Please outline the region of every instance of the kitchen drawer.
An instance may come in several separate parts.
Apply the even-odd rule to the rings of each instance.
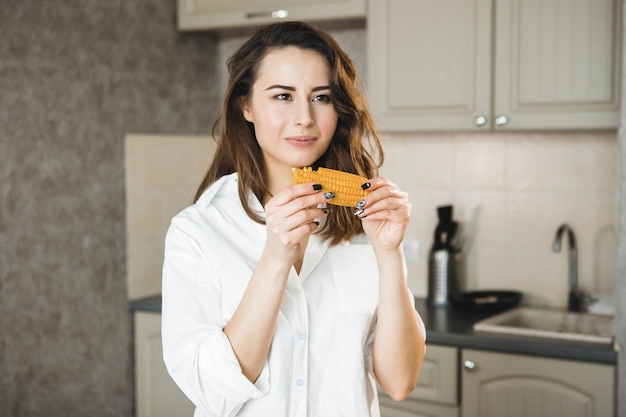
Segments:
[[[379,401],[381,409],[381,417],[401,417],[436,416],[445,417],[458,416],[459,411],[458,404],[458,348],[436,345],[428,345],[417,385],[405,401],[397,402],[393,400],[379,388]]]
[[[458,348],[435,345],[428,345],[422,366],[417,386],[408,397],[415,400],[434,402],[443,404],[454,405],[458,405]]]

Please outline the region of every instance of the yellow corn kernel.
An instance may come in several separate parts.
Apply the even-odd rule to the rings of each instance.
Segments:
[[[334,192],[336,197],[328,201],[328,203],[342,206],[355,207],[358,201],[367,195],[367,191],[363,190],[361,187],[368,179],[358,175],[322,167],[314,170],[310,167],[298,168],[293,170],[293,184],[312,183],[322,184],[322,192]]]

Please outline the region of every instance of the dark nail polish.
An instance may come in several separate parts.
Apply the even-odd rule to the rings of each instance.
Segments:
[[[360,216],[364,211],[363,209],[359,208],[358,208],[354,211],[354,215],[356,216]]]
[[[356,205],[356,208],[362,208],[366,205],[366,201],[365,199],[361,199]]]
[[[318,227],[320,225],[320,221],[318,220],[314,220],[314,222]]]
[[[333,192],[326,192],[325,195],[326,199],[330,200],[331,199],[335,197],[337,195]]]
[[[362,183],[361,188],[364,190],[369,189],[371,187],[371,183],[369,182],[367,182],[363,184]]]
[[[316,191],[318,191],[322,189],[323,188],[322,184],[313,184],[313,189]]]
[[[328,208],[324,207],[320,209],[326,214],[328,214]]]

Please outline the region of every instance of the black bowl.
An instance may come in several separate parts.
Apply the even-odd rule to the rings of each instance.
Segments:
[[[493,312],[502,311],[518,305],[522,298],[522,293],[515,291],[489,290],[484,290],[480,291],[473,291],[462,293],[457,296],[452,298],[453,303],[462,307],[476,311],[487,312]]]

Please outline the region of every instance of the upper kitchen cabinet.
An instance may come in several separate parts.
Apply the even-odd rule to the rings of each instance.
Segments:
[[[492,7],[491,0],[379,0],[369,2],[367,28],[368,90],[370,105],[380,129],[388,131],[433,130],[452,130],[465,129],[472,126],[472,120],[479,115],[486,117],[490,115],[491,43]]]
[[[620,32],[621,0],[580,0],[572,1],[550,0],[496,0],[495,43],[494,123],[498,126],[500,121],[512,129],[524,129],[528,128],[547,129],[614,128],[619,127]]]
[[[368,17],[368,85],[371,108],[382,131],[483,130],[616,129],[619,124],[619,46],[621,0],[439,0],[378,0],[369,2]]]
[[[180,30],[205,30],[238,27],[269,23],[279,20],[304,20],[308,21],[345,19],[352,18],[364,18],[366,13],[366,0],[326,0],[319,2],[313,2],[309,0],[178,0],[178,26]]]

